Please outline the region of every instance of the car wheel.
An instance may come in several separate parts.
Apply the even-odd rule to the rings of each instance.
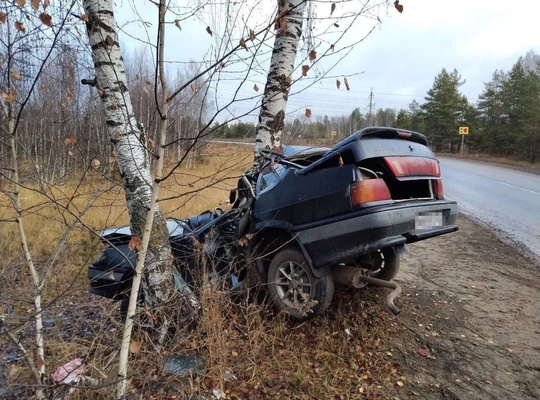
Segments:
[[[285,310],[294,320],[303,321],[312,318],[321,314],[327,309],[331,302],[334,292],[334,282],[331,273],[318,277],[314,276],[303,254],[298,250],[289,248],[280,251],[275,255],[270,264],[267,277],[269,292],[276,307],[280,310]]]
[[[372,277],[388,281],[392,280],[399,270],[400,260],[395,248],[392,247],[374,252],[369,255],[370,260],[368,266],[370,270],[368,274]]]

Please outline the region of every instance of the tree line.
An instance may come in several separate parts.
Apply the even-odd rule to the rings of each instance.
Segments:
[[[456,152],[460,150],[461,138],[458,133],[459,127],[468,126],[470,132],[466,139],[466,150],[494,155],[511,156],[534,163],[540,159],[540,55],[530,51],[518,60],[509,71],[496,70],[493,74],[491,81],[487,82],[475,105],[460,92],[460,88],[465,82],[457,70],[449,71],[445,68],[435,77],[432,88],[427,92],[423,104],[413,100],[408,109],[379,109],[375,112],[363,114],[359,108],[355,108],[350,115],[320,117],[313,120],[306,118],[286,122],[284,130],[285,140],[292,141],[298,137],[309,140],[342,139],[358,130],[367,126],[388,126],[419,131],[427,135],[431,146],[437,151]],[[214,135],[221,138],[251,138],[255,136],[256,125],[245,122],[230,124],[215,124]]]

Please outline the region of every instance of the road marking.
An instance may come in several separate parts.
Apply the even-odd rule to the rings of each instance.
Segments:
[[[521,187],[506,183],[498,181],[496,181],[497,183],[508,186],[515,188],[517,188],[528,192],[533,194],[540,195],[540,192],[537,192],[532,190],[526,189]]]

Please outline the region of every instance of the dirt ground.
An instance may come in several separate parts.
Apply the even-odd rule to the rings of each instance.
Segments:
[[[460,228],[458,232],[411,245],[411,253],[402,258],[401,270],[396,279],[405,290],[399,302],[403,312],[395,318],[394,326],[401,335],[391,335],[393,355],[402,375],[406,378],[406,383],[387,395],[401,399],[540,399],[540,265],[524,257],[489,231],[461,216],[458,221]]]

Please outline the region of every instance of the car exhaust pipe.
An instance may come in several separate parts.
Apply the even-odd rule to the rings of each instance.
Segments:
[[[373,286],[386,287],[394,290],[386,296],[386,305],[394,315],[398,315],[400,313],[401,309],[394,304],[395,299],[401,294],[402,290],[400,286],[396,282],[383,280],[366,275],[364,275],[362,271],[354,267],[341,266],[333,269],[333,277],[336,282],[349,287],[361,288],[369,284]]]

